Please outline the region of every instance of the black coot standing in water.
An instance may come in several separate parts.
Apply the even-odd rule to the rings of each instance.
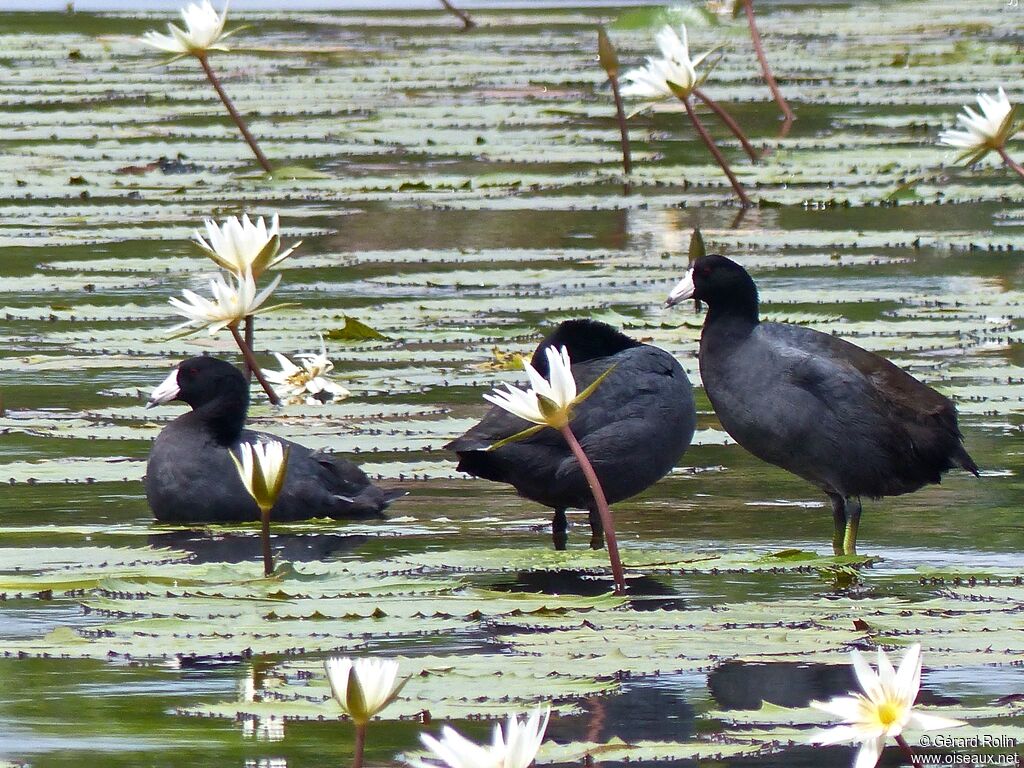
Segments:
[[[239,443],[273,439],[290,447],[285,483],[270,516],[273,521],[299,520],[314,517],[351,518],[380,517],[391,501],[405,493],[383,490],[372,484],[360,467],[344,459],[321,451],[314,451],[284,439],[243,429],[249,402],[249,385],[242,373],[230,363],[213,357],[197,357],[182,361],[152,393],[149,406],[179,400],[191,406],[193,410],[178,417],[161,431],[150,452],[144,484],[149,504],[157,520],[189,523],[251,521],[260,520],[259,508],[244,487],[228,451],[238,454]]]
[[[573,410],[570,425],[591,462],[610,504],[640,493],[669,472],[689,446],[695,427],[695,409],[690,381],[674,357],[663,350],[639,342],[602,323],[588,320],[569,320],[559,325],[538,347],[532,358],[532,365],[543,377],[549,377],[545,349],[566,346],[572,365],[572,371],[579,393],[610,368],[612,372]],[[459,454],[458,470],[486,479],[511,484],[521,496],[555,509],[552,532],[555,549],[565,549],[567,538],[566,508],[588,509],[592,534],[591,548],[603,548],[603,530],[588,484],[564,438],[556,429],[544,428],[528,437],[488,451],[489,447],[534,425],[496,406],[477,425],[444,447]]]
[[[833,547],[836,554],[855,554],[862,496],[875,498],[912,492],[929,483],[939,483],[943,472],[958,466],[978,475],[978,467],[964,449],[953,402],[883,358],[833,336],[802,327],[759,321],[757,288],[742,266],[718,254],[700,258],[668,296],[668,306],[693,298],[708,306],[699,349],[700,370],[705,390],[723,427],[739,444],[758,457],[802,477],[822,489],[831,499],[835,529]]]

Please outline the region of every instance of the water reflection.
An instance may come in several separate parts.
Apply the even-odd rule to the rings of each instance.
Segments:
[[[727,662],[708,675],[708,688],[719,708],[726,710],[758,710],[764,702],[786,707],[805,707],[813,700],[824,700],[833,696],[844,695],[859,688],[852,667],[833,665],[807,665],[796,663],[759,663]]]
[[[210,530],[191,530],[172,531],[150,535],[147,543],[158,548],[170,548],[192,553],[194,557],[192,563],[237,563],[262,560],[261,540],[257,533],[219,533]],[[331,533],[272,533],[271,543],[276,559],[291,562],[307,562],[320,561],[354,552],[366,543],[370,537],[358,534],[348,535]]]
[[[555,595],[597,596],[607,594],[611,591],[609,579],[569,570],[553,570],[549,571],[519,571],[513,580],[492,585],[493,589],[510,592],[528,592]],[[630,607],[636,610],[685,610],[687,605],[672,586],[650,576],[635,576],[626,578],[626,593]]]
[[[276,742],[285,739],[285,723],[284,719],[272,715],[268,717],[262,717],[258,715],[240,714],[243,736],[260,741]],[[249,704],[263,700],[262,690],[266,679],[265,671],[269,665],[257,661],[250,669],[246,677],[239,681],[239,696],[241,703]]]
[[[708,674],[708,688],[719,708],[725,710],[757,710],[765,703],[792,708],[806,707],[812,700],[824,700],[860,689],[851,665],[805,664],[788,662],[768,663],[727,662]],[[958,700],[923,688],[917,702],[926,705],[945,705],[958,703]]]
[[[548,731],[549,738],[559,742],[580,741],[603,743],[615,738],[631,743],[642,741],[683,741],[695,735],[695,710],[683,697],[684,692],[647,685],[626,685],[622,694],[610,697],[591,697],[580,703],[587,714],[583,716],[553,720]]]

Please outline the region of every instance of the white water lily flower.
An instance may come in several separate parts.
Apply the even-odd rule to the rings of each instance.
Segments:
[[[1002,149],[1007,141],[1015,133],[1014,118],[1015,108],[1010,102],[1004,90],[1001,86],[994,97],[982,92],[976,97],[982,114],[977,113],[968,106],[964,107],[965,114],[958,115],[957,120],[966,130],[949,129],[940,133],[938,140],[940,144],[964,150],[959,159],[972,164],[979,161],[990,151]]]
[[[296,365],[285,356],[277,352],[273,353],[281,366],[281,371],[265,371],[264,374],[285,401],[292,404],[306,403],[308,405],[315,405],[346,398],[351,394],[349,390],[326,377],[333,369],[334,365],[328,356],[322,335],[320,353],[304,353],[295,356],[302,366]]]
[[[863,692],[844,697],[836,697],[826,702],[811,701],[811,707],[842,718],[845,723],[813,735],[810,742],[818,744],[833,744],[847,742],[859,742],[860,746],[854,766],[858,768],[875,768],[887,739],[900,736],[906,728],[929,730],[961,726],[964,722],[913,711],[920,685],[921,667],[921,645],[915,644],[909,648],[896,671],[882,649],[878,648],[878,666],[877,673],[857,650],[850,652],[857,679]]]
[[[507,719],[503,733],[500,724],[495,724],[491,745],[482,746],[470,741],[450,727],[444,726],[441,739],[436,739],[426,734],[421,734],[421,741],[432,752],[434,757],[450,768],[528,768],[534,761],[541,745],[550,715],[550,706],[543,706],[536,709],[521,721],[514,715]],[[416,768],[438,768],[439,764],[415,759],[407,761]]]
[[[289,452],[279,441],[259,441],[255,444],[245,443],[240,444],[241,461],[233,453],[229,452],[244,485],[262,511],[267,512],[273,507],[284,483]]]
[[[399,665],[398,661],[366,658],[354,660],[342,657],[328,659],[324,665],[334,697],[356,724],[365,724],[395,699],[406,682],[397,680]]]
[[[248,315],[259,314],[261,306],[274,291],[281,279],[280,274],[263,292],[257,293],[254,279],[251,272],[247,271],[241,276],[233,276],[237,285],[231,286],[220,273],[210,283],[212,301],[187,289],[182,292],[186,301],[173,297],[168,300],[177,313],[187,318],[186,322],[174,327],[172,331],[190,327],[198,328],[209,327],[210,336],[226,327],[236,325]],[[269,307],[261,311],[269,311]]]
[[[227,51],[227,47],[219,43],[230,34],[223,31],[228,6],[226,2],[222,15],[218,15],[208,0],[190,4],[180,11],[186,28],[184,29],[168,23],[169,35],[150,30],[140,38],[143,43],[166,52],[181,55],[187,54],[200,55],[210,50]]]
[[[484,396],[485,400],[533,423],[560,428],[568,422],[568,411],[577,395],[577,387],[571,371],[571,363],[567,349],[563,346],[557,350],[551,347],[545,349],[550,379],[545,379],[525,358],[521,361],[532,386],[527,391],[506,384],[506,391],[497,390]]]
[[[233,216],[226,219],[220,227],[212,218],[204,221],[208,237],[204,239],[198,230],[193,233],[194,243],[219,266],[239,276],[247,270],[251,271],[255,279],[259,278],[265,270],[276,266],[290,255],[302,242],[296,243],[282,253],[278,254],[280,246],[279,217],[275,212],[268,228],[263,217],[259,217],[254,224],[245,213],[240,220]]]
[[[682,95],[687,96],[707,78],[707,72],[699,76],[696,69],[711,52],[710,50],[692,60],[689,53],[686,25],[680,25],[681,35],[677,35],[671,26],[666,25],[657,35],[656,39],[662,54],[661,58],[648,57],[646,66],[628,71],[623,76],[622,95],[658,99]]]

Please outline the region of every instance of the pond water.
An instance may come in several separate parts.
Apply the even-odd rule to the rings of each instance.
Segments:
[[[921,704],[971,722],[961,733],[1024,737],[1022,465],[1024,184],[995,162],[964,170],[934,140],[978,91],[1021,83],[1022,12],[992,4],[771,4],[758,11],[770,58],[799,117],[786,135],[758,74],[745,26],[651,8],[477,10],[478,29],[463,35],[442,12],[232,13],[238,50],[212,61],[272,161],[317,172],[264,179],[193,61],[164,65],[132,40],[155,22],[125,14],[16,14],[0,18],[0,176],[1,425],[0,566],[0,766],[323,766],[350,762],[353,730],[330,698],[321,663],[330,654],[399,656],[412,682],[369,734],[368,763],[391,764],[444,722],[484,739],[493,719],[551,700],[555,711],[541,763],[665,761],[736,766],[849,766],[852,749],[804,746],[819,717],[806,704],[852,688],[849,649],[925,647]],[[573,514],[568,552],[550,550],[550,513],[498,485],[459,476],[441,446],[483,415],[488,387],[520,376],[500,363],[506,353],[527,353],[556,321],[595,316],[672,352],[699,386],[695,354],[703,316],[661,303],[685,269],[692,228],[700,227],[709,249],[739,259],[759,281],[766,316],[839,334],[888,357],[956,400],[968,449],[983,470],[981,479],[957,472],[911,496],[866,502],[857,558],[832,558],[827,501],[803,481],[758,461],[727,439],[701,390],[696,441],[670,476],[614,509],[630,585],[625,598],[612,597],[605,555],[589,551],[585,513]],[[140,485],[150,442],[181,406],[144,410],[145,397],[178,359],[206,351],[238,361],[229,336],[170,338],[169,296],[204,288],[213,270],[188,239],[205,216],[280,213],[285,245],[302,239],[274,296],[295,306],[257,319],[260,356],[316,350],[321,331],[350,398],[332,405],[270,407],[258,394],[250,416],[258,428],[349,455],[386,486],[408,490],[385,521],[274,526],[278,572],[263,580],[256,526],[190,529],[153,523]],[[687,18],[694,52],[726,44],[706,88],[772,153],[755,166],[710,115],[706,119],[758,206],[743,213],[677,108],[631,118],[636,173],[624,194],[610,93],[595,59],[595,25],[605,23],[625,65],[640,64],[661,24]],[[386,338],[345,339],[346,317],[368,324]]]

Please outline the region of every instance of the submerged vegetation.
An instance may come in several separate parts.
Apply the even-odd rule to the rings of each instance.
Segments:
[[[852,750],[807,746],[831,718],[809,704],[854,690],[850,650],[919,648],[924,667],[916,713],[967,722],[953,733],[1005,758],[1024,737],[1021,530],[1024,294],[1020,276],[1024,183],[1011,169],[1018,142],[1000,94],[954,150],[938,142],[962,106],[1006,86],[1009,106],[1024,75],[1016,10],[938,1],[885,4],[758,5],[756,28],[786,101],[770,102],[744,21],[732,13],[654,8],[477,11],[463,32],[446,12],[244,13],[217,70],[271,164],[255,163],[188,57],[157,67],[137,38],[166,19],[150,15],[18,14],[5,17],[2,54],[0,275],[6,347],[0,356],[3,510],[0,520],[0,725],[0,765],[289,765],[349,764],[364,733],[367,764],[432,758],[420,749],[421,732],[484,749],[493,719],[505,722],[489,750],[524,735],[540,763],[712,760],[735,765],[849,766]],[[735,258],[758,279],[764,317],[838,334],[887,357],[954,400],[980,480],[957,473],[915,495],[871,505],[855,557],[824,552],[831,517],[815,488],[756,461],[730,441],[700,393],[695,441],[676,472],[615,510],[625,589],[612,594],[606,554],[577,547],[552,552],[544,541],[548,512],[495,485],[458,476],[443,444],[478,421],[494,381],[516,383],[519,356],[562,319],[591,316],[674,353],[696,386],[700,316],[660,307],[669,288],[686,270],[691,230],[699,226],[708,250]],[[280,361],[281,407],[259,399],[249,415],[254,429],[354,458],[370,475],[409,490],[382,521],[273,523],[266,553],[257,523],[193,528],[153,523],[140,484],[150,443],[181,406],[143,407],[173,362],[207,351],[255,369]],[[623,174],[622,129],[593,38],[603,24],[621,70],[640,65],[659,29],[683,25],[716,55],[711,104],[697,88],[623,121],[632,161]],[[338,727],[350,702],[328,678],[325,659],[399,658],[406,683],[369,728]],[[743,207],[699,136],[678,131],[686,111],[694,112],[753,203]],[[174,295],[186,295],[190,329],[228,327],[233,333],[169,335]],[[899,734],[916,754],[960,752],[910,729]],[[277,278],[258,291],[253,267],[284,258]],[[208,218],[206,250],[216,263],[198,259],[191,233]],[[725,108],[757,153],[753,155],[710,104]],[[199,294],[211,282],[229,310],[225,315]],[[271,292],[283,304],[247,323]],[[245,253],[226,242],[244,231],[254,235]]]

